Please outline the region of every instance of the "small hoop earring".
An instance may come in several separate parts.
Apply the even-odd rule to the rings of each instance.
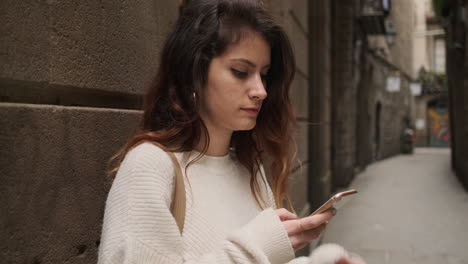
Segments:
[[[196,103],[197,99],[196,93],[194,91],[192,94],[193,101]]]

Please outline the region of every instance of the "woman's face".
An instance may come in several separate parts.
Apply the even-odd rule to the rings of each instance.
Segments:
[[[266,75],[269,69],[270,61],[270,45],[257,33],[250,32],[245,34],[241,40],[237,43],[232,45],[221,55],[212,59],[209,67],[207,84],[203,91],[200,114],[207,127],[209,128],[231,132],[239,130],[249,130],[255,127],[257,117],[263,102],[267,95],[266,90]]]

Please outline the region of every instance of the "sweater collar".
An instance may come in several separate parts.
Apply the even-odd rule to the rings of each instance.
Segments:
[[[211,171],[222,171],[232,167],[236,160],[235,153],[232,149],[227,154],[223,156],[210,156],[205,154],[199,158],[198,157],[201,153],[195,150],[188,152],[184,152],[182,159],[186,166],[188,163],[195,159],[198,159],[194,164],[198,166],[202,166]]]

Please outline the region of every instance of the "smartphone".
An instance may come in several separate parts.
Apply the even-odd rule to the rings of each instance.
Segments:
[[[310,215],[313,215],[322,213],[325,211],[331,208],[339,209],[340,208],[346,203],[354,197],[354,195],[352,195],[357,193],[357,190],[353,189],[351,190],[345,191],[337,193],[321,206]]]

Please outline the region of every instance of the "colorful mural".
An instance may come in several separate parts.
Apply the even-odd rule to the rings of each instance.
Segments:
[[[449,117],[448,108],[432,107],[428,109],[428,113],[430,129],[430,146],[439,147],[450,147],[450,136],[449,121]]]

